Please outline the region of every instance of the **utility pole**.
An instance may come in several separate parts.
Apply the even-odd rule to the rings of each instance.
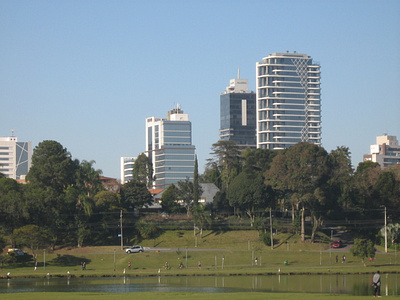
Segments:
[[[123,250],[123,226],[122,228],[123,224],[122,226],[123,222],[123,214],[121,209],[120,211],[120,227],[121,243],[121,250]]]

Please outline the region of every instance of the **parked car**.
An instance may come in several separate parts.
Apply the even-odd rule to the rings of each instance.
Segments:
[[[342,243],[341,240],[338,240],[334,242],[333,241],[332,248],[341,248],[342,247]]]
[[[19,249],[15,248],[12,248],[8,249],[8,250],[7,254],[11,256],[22,256],[26,255],[26,253]]]
[[[144,250],[142,246],[138,245],[130,247],[125,250],[127,254],[128,253],[135,253],[144,252]]]

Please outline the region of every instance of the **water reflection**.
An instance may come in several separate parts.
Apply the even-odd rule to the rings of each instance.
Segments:
[[[165,277],[161,276],[155,277],[130,277],[108,278],[75,278],[71,277],[63,278],[17,279],[0,280],[0,293],[27,292],[49,292],[53,291],[68,292],[83,292],[128,293],[140,291],[166,291],[183,292],[187,291],[215,293],[222,292],[254,291],[263,292],[298,292],[367,295],[371,295],[372,291],[370,284],[372,275],[284,275],[280,274],[265,276],[212,276]],[[381,291],[385,295],[400,295],[399,274],[383,274]]]

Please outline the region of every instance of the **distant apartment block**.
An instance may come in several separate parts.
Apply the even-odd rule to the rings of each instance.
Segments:
[[[220,96],[220,140],[230,140],[235,141],[240,148],[244,149],[248,147],[254,149],[256,148],[256,96],[255,92],[249,92],[248,83],[248,79],[240,79],[240,71],[238,71],[238,79],[230,79],[230,85]]]
[[[376,138],[376,144],[370,146],[370,154],[365,154],[363,157],[363,161],[370,161],[374,162],[379,163],[382,169],[389,167],[396,164],[400,164],[400,147],[397,140],[396,136],[389,136],[385,134]]]
[[[137,157],[121,157],[120,161],[121,181],[122,184],[126,183],[133,179],[133,167]]]
[[[17,180],[24,180],[31,166],[32,148],[31,142],[18,142],[18,138],[14,136],[9,137],[0,137],[0,172],[4,174],[7,177]]]
[[[195,158],[195,147],[192,143],[192,128],[188,115],[181,110],[179,105],[176,105],[173,110],[167,112],[167,118],[160,118],[150,117],[146,119],[146,149],[145,154],[149,157],[152,162],[153,166],[155,180],[153,184],[153,188],[158,189],[165,189],[171,184],[175,184],[180,181],[185,181],[188,177],[192,182],[193,178]]]
[[[262,148],[274,150],[287,148],[300,142],[306,142],[321,145],[321,108],[320,65],[314,61],[311,57],[305,54],[293,53],[285,52],[287,53],[275,53],[271,54],[256,64],[257,79],[256,83],[257,105],[257,148]]]

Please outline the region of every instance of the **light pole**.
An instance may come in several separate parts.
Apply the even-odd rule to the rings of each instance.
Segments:
[[[123,214],[121,209],[120,211],[120,227],[121,243],[121,250],[123,250],[123,226],[122,228],[123,224]]]
[[[386,206],[384,206],[385,212],[384,210],[385,224],[385,253],[387,253],[387,210]]]

